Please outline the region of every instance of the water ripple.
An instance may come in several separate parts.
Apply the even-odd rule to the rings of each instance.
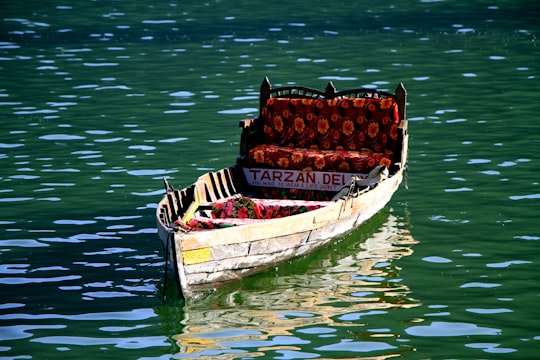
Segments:
[[[492,288],[501,286],[501,284],[495,283],[489,283],[473,282],[469,282],[471,283],[467,283],[460,286],[460,288]]]
[[[381,341],[354,341],[347,339],[342,339],[338,343],[317,347],[314,349],[320,351],[343,352],[354,352],[352,353],[370,352],[386,350],[396,349],[396,347],[388,344]]]
[[[8,277],[0,278],[0,284],[15,285],[38,283],[38,284],[54,282],[63,282],[80,279],[83,277],[79,275],[68,275],[66,276],[62,276],[46,278],[30,278],[12,277]]]
[[[494,263],[486,264],[487,267],[494,268],[506,268],[511,266],[512,265],[529,264],[533,263],[531,261],[515,260],[510,260],[512,261],[507,261],[498,263]]]
[[[5,248],[14,247],[23,247],[27,248],[46,247],[50,245],[31,239],[13,239],[11,240],[0,240],[0,248],[7,247]]]
[[[501,330],[496,328],[480,327],[474,324],[458,322],[433,322],[429,325],[413,326],[408,328],[405,330],[407,334],[415,336],[428,337],[447,337],[462,336],[485,335],[501,335]]]
[[[175,97],[180,97],[184,98],[187,97],[191,97],[195,95],[195,94],[189,91],[178,91],[176,92],[171,93],[168,95]]]
[[[515,352],[517,351],[517,349],[511,348],[506,348],[498,347],[501,345],[498,343],[468,343],[470,344],[465,344],[465,346],[470,348],[477,349],[482,349],[483,351],[487,353],[498,354],[503,354]]]
[[[467,308],[466,311],[478,314],[493,314],[508,313],[513,312],[512,310],[505,308],[488,309],[480,308]]]
[[[19,202],[32,200],[35,198],[29,197],[14,197],[12,198],[0,198],[0,202]]]
[[[137,295],[128,292],[112,291],[99,291],[97,292],[86,292],[82,294],[83,296],[91,298],[111,298],[128,297],[132,297]]]
[[[116,320],[129,321],[136,321],[147,320],[157,316],[153,309],[149,308],[141,308],[127,311],[109,312],[82,313],[73,315],[51,314],[46,313],[40,314],[13,313],[9,314],[0,314],[0,320],[32,320],[55,319],[60,319],[82,321]]]
[[[83,220],[65,219],[61,219],[59,220],[55,220],[54,223],[60,225],[75,225],[79,226],[86,225],[94,224],[97,222],[93,220]]]
[[[450,263],[453,261],[451,260],[443,257],[437,256],[428,256],[430,257],[426,257],[422,258],[422,260],[427,262],[434,263]]]
[[[36,330],[40,330],[44,329],[48,330],[55,329],[62,329],[67,327],[64,325],[13,325],[9,326],[0,326],[0,340],[4,341],[9,340],[14,340],[28,338],[34,335],[29,331]]]
[[[96,63],[84,62],[83,65],[89,67],[105,67],[118,66],[121,64],[117,63],[110,63],[106,62],[100,63]]]
[[[254,114],[258,112],[258,108],[241,108],[239,109],[222,110],[217,112],[220,114],[231,114],[236,115],[249,114],[253,113]]]
[[[0,273],[5,274],[23,274],[27,272],[26,269],[30,266],[27,264],[1,264],[0,267]]]
[[[65,345],[92,346],[90,345],[113,345],[118,348],[127,349],[139,349],[155,347],[171,347],[166,336],[131,337],[126,338],[114,337],[109,338],[101,337],[58,336],[48,336],[46,337],[42,337],[31,339],[30,341],[44,344]]]
[[[536,193],[538,194],[519,195],[509,196],[509,199],[514,200],[521,200],[536,199],[540,199],[540,193]]]
[[[85,137],[76,135],[58,134],[48,134],[50,135],[45,135],[38,137],[43,140],[58,141],[60,140],[64,141],[79,140],[85,139]]]
[[[9,143],[11,144],[5,143],[0,143],[0,148],[8,149],[20,147],[25,145],[21,143]]]
[[[165,175],[178,172],[177,171],[177,170],[154,169],[143,169],[139,170],[131,170],[126,172],[130,175],[137,176],[152,176]]]
[[[175,138],[171,138],[158,140],[159,143],[174,143],[187,140],[189,139],[186,137],[177,137]]]

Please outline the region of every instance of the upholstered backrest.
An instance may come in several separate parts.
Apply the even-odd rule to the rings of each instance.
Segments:
[[[376,98],[303,99],[287,98],[269,98],[261,111],[265,143],[286,147],[307,148],[326,150],[359,150],[365,148],[379,152],[387,150],[394,151],[398,137],[398,124],[399,120],[398,107],[393,96],[382,99]]]

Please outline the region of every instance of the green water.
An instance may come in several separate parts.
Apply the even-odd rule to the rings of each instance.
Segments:
[[[0,358],[136,358],[147,359],[192,358],[265,358],[288,359],[327,358],[483,358],[535,358],[540,340],[538,263],[540,190],[538,176],[540,158],[538,45],[540,5],[533,1],[487,1],[301,2],[199,2],[79,1],[3,2],[0,6]],[[218,169],[235,162],[239,140],[238,120],[258,114],[258,88],[265,75],[277,86],[292,83],[324,89],[329,79],[340,89],[369,85],[392,91],[400,81],[407,87],[410,137],[409,191],[402,186],[389,205],[365,226],[327,249],[219,290],[194,303],[175,296],[174,282],[169,281],[167,302],[162,306],[164,262],[153,213],[162,193],[162,176],[181,188],[209,169]]]

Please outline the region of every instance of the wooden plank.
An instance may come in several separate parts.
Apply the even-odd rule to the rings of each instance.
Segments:
[[[216,237],[214,231],[195,231],[187,233],[176,233],[177,241],[181,241],[183,250],[188,250],[207,247],[213,244],[214,246],[258,240],[270,237],[283,236],[287,236],[291,234],[291,228],[296,232],[302,232],[309,231],[315,228],[323,226],[327,223],[339,218],[342,199],[326,207],[300,214],[284,218],[271,219],[264,222],[260,222],[247,226],[240,226],[220,229],[220,236]]]
[[[309,232],[305,232],[301,233],[293,234],[286,237],[279,237],[264,239],[252,242],[250,248],[249,255],[266,255],[288,251],[290,249],[298,247],[306,241],[309,236]]]
[[[234,175],[233,170],[230,168],[226,168],[224,172],[223,170],[224,176],[224,182],[226,186],[227,190],[227,193],[228,197],[232,196],[239,193],[239,189],[235,186]]]
[[[252,242],[245,242],[243,243],[214,246],[212,248],[212,260],[221,261],[230,258],[236,257],[247,256],[250,252],[252,246]]]
[[[184,224],[187,224],[193,217],[195,213],[203,201],[202,189],[202,185],[199,181],[193,185],[194,198],[181,220]]]

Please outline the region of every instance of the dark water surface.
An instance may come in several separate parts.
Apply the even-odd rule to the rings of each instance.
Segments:
[[[378,358],[534,358],[540,348],[539,272],[540,218],[540,132],[539,5],[534,1],[401,1],[387,2],[211,1],[205,2],[77,1],[3,1],[0,10],[0,359],[140,358],[144,359],[209,358]],[[410,148],[409,190],[401,188],[387,207],[363,227],[325,250],[219,290],[197,302],[185,302],[174,294],[174,282],[168,281],[169,297],[161,306],[165,259],[155,230],[154,209],[162,194],[161,178],[166,175],[176,187],[186,186],[202,173],[234,162],[239,142],[238,120],[257,114],[259,84],[267,74],[275,86],[295,83],[323,89],[331,79],[339,90],[365,85],[391,90],[402,81],[409,92]]]

